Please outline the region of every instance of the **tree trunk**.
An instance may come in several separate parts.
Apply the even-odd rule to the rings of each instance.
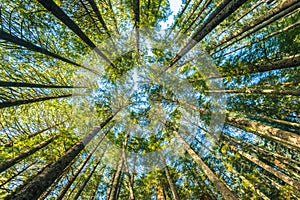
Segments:
[[[251,121],[247,119],[244,119],[232,116],[228,116],[230,117],[227,117],[227,121],[236,125],[240,125],[246,129],[246,130],[251,132],[262,136],[266,136],[280,142],[285,143],[297,148],[298,149],[300,149],[300,135],[295,134],[287,131],[284,131],[280,129],[258,123],[254,121]]]
[[[202,25],[196,32],[188,42],[186,46],[185,46],[177,53],[175,57],[172,58],[170,62],[166,67],[160,74],[160,75],[170,68],[171,67],[183,56],[188,52],[199,42],[218,25],[248,0],[224,0],[215,10]]]
[[[99,160],[93,168],[89,175],[86,179],[82,185],[79,189],[74,198],[72,199],[77,200],[83,191],[85,187],[94,173],[101,161],[101,160],[100,158]],[[103,156],[105,152],[104,151],[102,155],[101,157],[102,159],[102,156]],[[101,169],[100,172],[102,171]]]
[[[248,187],[253,191],[257,193],[262,199],[266,200],[270,200],[270,198],[269,198],[262,192],[258,189],[247,179],[241,174],[238,172],[232,167],[231,171],[236,174],[237,174],[240,179],[244,182],[247,183]]]
[[[70,187],[76,179],[91,157],[95,152],[98,148],[110,130],[109,127],[108,129],[102,136],[94,149],[89,153],[85,159],[77,169],[76,171],[72,176],[64,187],[60,192],[56,198],[56,200],[62,200],[64,196]],[[102,159],[102,156],[101,157]]]
[[[110,189],[109,195],[107,199],[110,200],[115,200],[117,199],[117,195],[118,187],[120,183],[120,179],[122,171],[123,165],[123,159],[120,159],[119,163],[118,161],[117,169],[114,174],[114,175]]]
[[[254,94],[266,94],[283,95],[300,96],[300,90],[283,90],[265,89],[258,89],[246,88],[243,88],[239,89],[227,89],[221,90],[223,89],[211,90],[205,90],[202,92],[209,93],[237,93]]]
[[[39,0],[37,1],[41,4],[49,11],[55,16],[68,27],[78,36],[93,50],[108,63],[113,67],[115,68],[115,66],[113,64],[98,48],[83,32],[75,22],[70,18],[68,16],[53,0]]]
[[[21,153],[16,157],[9,160],[5,161],[1,164],[0,165],[0,173],[1,173],[19,162],[32,155],[36,152],[45,147],[49,144],[54,140],[54,137],[50,137],[50,138],[41,143],[34,146],[30,149],[22,153]]]
[[[300,64],[300,54],[292,56],[285,58],[284,58],[278,61],[274,61],[270,63],[260,65],[256,66],[249,66],[245,68],[241,69],[237,70],[239,71],[229,72],[231,73],[225,72],[221,73],[221,75],[219,76],[211,76],[207,78],[210,79],[219,78],[232,77],[242,75],[244,75],[261,72],[265,72],[273,70],[285,69],[299,66]]]
[[[0,29],[0,39],[2,39],[10,42],[15,44],[26,48],[35,52],[38,52],[43,54],[57,59],[62,61],[87,70],[92,72],[95,74],[100,75],[98,72],[89,68],[79,64],[75,62],[61,56],[49,51],[48,50],[41,47],[35,45],[29,42],[15,36],[13,36]]]
[[[166,198],[164,190],[161,184],[159,184],[156,189],[156,199],[159,200],[166,200]]]
[[[253,28],[259,25],[277,15],[278,17],[278,13],[279,13],[292,6],[296,4],[297,3],[299,4],[298,0],[285,0],[285,1],[270,11],[268,14],[260,16],[260,17],[256,19],[252,22],[245,25],[239,30],[233,33],[232,35],[225,38],[221,41],[219,42],[215,45],[210,48],[211,49],[213,49],[231,40]],[[296,6],[294,9],[295,9],[298,7]],[[276,19],[278,19],[277,17]],[[275,21],[274,19],[273,21]],[[263,28],[262,26],[261,28]],[[299,5],[298,6],[299,8]]]
[[[256,44],[270,38],[282,33],[299,26],[300,24],[300,22],[297,22],[293,24],[282,29],[265,36],[264,37],[257,40],[253,42],[251,42],[251,44],[244,45],[237,48],[229,52],[224,53],[219,57],[217,58],[223,57],[227,55],[231,54],[240,50],[244,48],[252,46],[254,44]],[[211,56],[216,53],[220,51],[216,51],[210,54]]]
[[[4,108],[8,107],[17,106],[25,104],[35,103],[36,102],[40,102],[48,100],[64,98],[70,97],[74,96],[71,94],[67,94],[65,95],[53,96],[41,97],[37,97],[32,99],[16,100],[8,101],[0,103],[0,108]]]
[[[265,170],[269,172],[286,183],[290,185],[298,190],[300,190],[300,182],[297,181],[280,172],[279,171],[274,169],[270,166],[266,164],[258,159],[243,151],[238,149],[238,148],[232,145],[229,145],[230,149],[236,152],[237,152],[244,157],[250,161],[254,163]]]
[[[137,52],[139,52],[140,46],[140,36],[139,32],[140,24],[140,0],[132,0],[133,9],[134,13],[134,26],[136,38],[136,44]]]
[[[175,184],[174,184],[168,169],[168,167],[166,163],[165,159],[162,153],[160,153],[160,155],[163,165],[164,170],[169,184],[171,191],[172,191],[173,199],[178,200],[180,199],[178,195],[178,194]]]
[[[236,195],[231,192],[224,183],[222,183],[219,179],[214,173],[204,162],[196,153],[190,146],[180,135],[177,131],[173,131],[173,133],[177,139],[177,140],[181,142],[194,161],[201,167],[202,171],[206,174],[208,178],[212,183],[222,194],[224,198],[224,199],[228,200],[239,199]]]
[[[83,86],[71,86],[55,85],[48,85],[40,84],[30,83],[16,82],[12,82],[0,81],[0,87],[20,87],[37,88],[67,88],[65,89],[70,88],[87,88]]]
[[[72,161],[84,148],[94,137],[104,126],[108,124],[119,111],[120,109],[119,110],[108,118],[98,126],[94,128],[91,132],[84,136],[84,138],[79,142],[73,145],[73,147],[66,152],[66,153],[47,169],[37,177],[21,191],[17,194],[10,199],[17,200],[32,200],[36,199],[49,187],[50,187],[53,182],[62,174],[64,170]]]

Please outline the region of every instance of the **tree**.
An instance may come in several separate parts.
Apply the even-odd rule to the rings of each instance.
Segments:
[[[300,64],[299,17],[299,2],[295,0],[270,1],[266,0],[183,0],[178,12],[174,12],[174,2],[165,0],[87,0],[71,1],[49,0],[2,0],[0,4],[0,148],[0,199],[162,199],[203,199],[207,200],[224,199],[300,199],[300,137],[299,68]],[[163,27],[167,27],[166,32],[160,32]]]

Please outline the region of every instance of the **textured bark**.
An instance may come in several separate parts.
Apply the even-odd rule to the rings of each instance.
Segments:
[[[68,16],[53,0],[38,0],[39,4],[40,3],[49,11],[56,17],[61,21],[68,27],[79,37],[93,50],[108,63],[112,66],[115,67],[112,63],[100,50],[83,32],[75,22],[70,18]]]
[[[184,32],[185,33],[192,27],[199,18],[204,10],[209,6],[212,1],[213,0],[209,0],[204,4],[206,5],[201,6],[200,11],[198,12],[196,17],[194,17],[194,18],[190,24],[189,25]]]
[[[2,39],[15,44],[26,48],[32,51],[41,53],[48,56],[52,57],[67,63],[75,66],[80,67],[87,70],[99,75],[100,74],[96,71],[84,66],[77,63],[61,56],[49,51],[48,50],[41,47],[35,45],[29,42],[19,38],[11,35],[2,30],[0,30],[0,39]]]
[[[56,198],[56,200],[62,200],[64,197],[66,193],[70,187],[76,179],[86,165],[90,159],[92,155],[93,155],[100,145],[110,130],[109,128],[102,136],[94,149],[89,153],[85,159],[77,169],[73,175],[71,177],[67,183],[60,192]],[[102,159],[102,156],[101,157]]]
[[[230,149],[236,152],[237,152],[244,157],[250,161],[254,163],[265,170],[269,172],[286,183],[290,185],[298,190],[300,190],[300,182],[297,181],[278,171],[258,159],[243,151],[238,149],[237,147],[230,145],[229,144]]]
[[[201,26],[196,31],[196,32],[184,47],[177,53],[175,57],[172,58],[170,62],[166,67],[160,74],[164,73],[167,70],[171,67],[183,56],[188,52],[199,42],[218,25],[223,21],[248,0],[224,0],[215,10]]]
[[[21,153],[16,157],[6,161],[1,164],[0,165],[0,173],[4,171],[21,161],[25,159],[31,155],[32,155],[36,152],[45,147],[53,141],[54,137],[50,137],[50,138],[41,143],[34,146],[30,149],[22,153]]]
[[[128,181],[128,185],[130,194],[129,196],[130,200],[135,200],[133,185],[133,181],[131,176],[129,172],[129,168],[127,163],[127,159],[126,152],[124,149],[123,152],[124,167],[125,167],[126,174]]]
[[[39,97],[31,99],[17,100],[8,101],[0,103],[0,108],[4,108],[8,107],[17,106],[25,104],[35,103],[36,102],[40,102],[48,100],[57,99],[63,98],[72,97],[72,94],[65,94],[67,95],[51,96],[43,97]]]
[[[140,24],[140,0],[132,0],[133,9],[134,13],[134,24],[136,39],[136,47],[138,52],[139,52],[140,46],[140,36],[139,32]]]
[[[297,1],[299,0],[285,0],[285,1],[270,11],[268,14],[264,15],[261,16],[252,22],[244,25],[243,28],[233,33],[232,35],[225,38],[221,41],[219,42],[215,45],[210,48],[213,49],[231,40],[253,28],[259,25],[268,20],[273,18],[270,23],[266,24],[263,25],[265,26],[260,27],[260,29],[274,21],[278,19],[279,19],[278,14],[288,8],[293,6],[293,9],[286,12],[286,14],[293,11],[293,10],[297,9],[300,5],[300,3]],[[276,16],[275,17],[275,18],[272,17]],[[281,16],[284,16],[285,14],[284,15]]]
[[[257,152],[261,154],[259,155],[265,155],[270,157],[274,157],[276,159],[285,160],[289,162],[289,163],[293,163],[297,165],[300,165],[300,162],[291,158],[283,156],[273,151],[269,151],[258,147],[252,144],[248,143],[246,143],[230,136],[223,134],[222,133],[221,137],[228,141],[234,142],[236,144],[240,145],[244,148],[247,148]]]
[[[246,182],[248,186],[251,190],[256,192],[262,199],[266,200],[270,200],[270,198],[269,198],[262,192],[258,189],[247,179],[241,174],[238,172],[233,168],[231,170],[233,173],[237,174],[240,179],[244,182]]]
[[[299,149],[300,149],[300,135],[295,134],[288,131],[286,131],[276,128],[258,123],[254,121],[249,121],[251,120],[236,117],[232,116],[228,116],[230,117],[227,117],[227,121],[234,124],[235,125],[239,125],[243,127],[245,127],[246,130],[251,132],[262,136],[265,137],[265,136],[274,140],[277,141],[288,144]]]
[[[209,93],[236,93],[253,94],[264,94],[281,95],[287,95],[296,96],[300,96],[300,90],[284,90],[266,89],[257,89],[247,88],[244,88],[240,89],[227,89],[221,90],[223,89],[215,90],[205,90],[202,92]]]
[[[214,173],[205,163],[190,146],[180,135],[178,132],[174,131],[173,132],[173,133],[175,136],[183,145],[194,161],[201,167],[202,171],[206,174],[208,178],[212,183],[222,194],[224,198],[224,199],[228,200],[239,199],[236,195],[231,192],[224,183],[220,181],[220,180]]]
[[[114,174],[112,182],[110,189],[109,195],[107,199],[109,200],[113,200],[117,199],[118,187],[120,183],[120,181],[123,165],[123,159],[120,159],[119,163],[118,161],[117,169]]]
[[[68,150],[65,154],[54,163],[42,173],[38,176],[29,184],[22,190],[17,194],[10,199],[19,200],[31,200],[38,199],[39,196],[50,187],[53,182],[62,174],[64,170],[72,161],[84,148],[104,126],[108,124],[113,118],[117,113],[116,113],[108,118],[98,126],[95,127],[91,132],[84,136],[84,137],[81,141],[74,144],[72,148]]]
[[[87,87],[79,86],[69,86],[65,85],[67,86],[61,85],[51,85],[39,84],[31,83],[17,82],[1,81],[0,82],[0,87],[20,87],[37,88],[85,88]]]
[[[77,200],[83,191],[85,187],[94,173],[101,161],[101,160],[100,158],[99,160],[93,168],[91,172],[87,178],[86,178],[84,182],[81,186],[73,199],[76,200]],[[102,158],[105,152],[103,152],[103,155],[102,153],[101,157]]]
[[[1,181],[0,188],[1,188],[8,183],[21,174],[25,171],[29,169],[30,167],[35,165],[37,162],[38,161],[35,161],[31,163],[22,169],[23,170],[18,171],[15,173],[9,178],[2,182]]]
[[[109,31],[105,22],[97,6],[97,5],[94,0],[88,0],[88,1],[96,15],[98,19],[102,25],[103,27],[107,32],[109,35]]]
[[[244,17],[250,13],[262,4],[266,2],[268,0],[261,0],[259,1],[258,2],[258,3],[254,5],[248,10],[244,13],[242,13],[242,15],[237,19],[229,25],[226,27],[230,28],[231,27],[238,22]],[[228,29],[224,29],[223,31],[218,34],[215,38],[219,38],[224,32],[228,31]]]
[[[219,57],[221,57],[231,54],[247,47],[249,47],[253,45],[268,39],[284,32],[297,27],[300,25],[300,22],[297,22],[293,24],[282,29],[265,36],[264,37],[259,39],[255,41],[250,43],[251,44],[241,46],[229,52],[224,53]],[[212,55],[220,51],[216,51],[210,54],[211,55]]]
[[[160,156],[163,164],[164,170],[165,173],[171,190],[172,191],[173,199],[178,200],[180,199],[178,195],[178,194],[175,184],[174,184],[170,174],[169,171],[169,170],[164,157],[162,153],[160,153]]]
[[[164,190],[161,184],[159,184],[156,189],[156,199],[159,200],[166,200],[166,198]]]

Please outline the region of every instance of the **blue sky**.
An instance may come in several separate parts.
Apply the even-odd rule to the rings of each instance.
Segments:
[[[180,9],[180,8],[182,4],[182,0],[169,0],[170,4],[170,8],[172,12],[172,15],[170,15],[166,22],[161,22],[161,26],[163,27],[160,27],[164,30],[165,29],[173,23],[174,19],[174,15],[176,15]]]

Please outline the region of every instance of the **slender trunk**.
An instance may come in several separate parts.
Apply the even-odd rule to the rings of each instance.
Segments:
[[[279,142],[285,143],[294,147],[297,149],[300,149],[300,135],[295,134],[293,133],[269,126],[258,123],[254,121],[251,121],[247,119],[240,118],[233,116],[227,116],[227,121],[234,124],[235,125],[239,125],[245,128],[246,130],[251,132],[262,136],[266,136],[276,141],[281,141]]]
[[[159,184],[156,189],[156,199],[159,200],[166,200],[166,196],[163,188],[161,184]]]
[[[192,27],[199,18],[204,10],[207,8],[212,1],[213,0],[208,0],[205,5],[201,6],[200,10],[197,14],[197,15],[189,25],[184,32],[185,33]]]
[[[243,18],[254,10],[262,4],[266,2],[268,0],[261,0],[256,4],[254,5],[248,10],[245,13],[241,13],[241,16],[229,25],[226,27],[231,27],[238,22]],[[217,38],[221,36],[224,32],[228,31],[228,29],[224,29],[223,31],[218,34],[215,38]]]
[[[219,179],[214,173],[205,163],[190,146],[182,137],[177,131],[173,131],[173,133],[175,136],[183,145],[194,161],[201,167],[202,171],[206,174],[208,178],[211,182],[222,194],[224,198],[224,199],[228,200],[239,199],[235,194],[230,191],[224,183],[219,180]]]
[[[196,32],[188,42],[186,46],[185,46],[177,53],[175,57],[172,58],[170,62],[166,67],[160,74],[160,75],[166,71],[171,67],[183,56],[188,52],[199,42],[218,25],[222,22],[235,11],[247,1],[248,0],[224,0],[215,10],[202,25],[196,31]]]
[[[287,31],[294,28],[298,27],[300,24],[300,22],[297,22],[293,24],[282,29],[265,36],[264,37],[257,40],[253,42],[251,42],[251,44],[244,45],[237,48],[229,52],[224,53],[219,57],[217,58],[225,57],[223,56],[229,55],[233,53],[238,51],[247,47],[249,47],[260,42],[265,41],[265,40],[270,38]],[[211,55],[212,55],[220,51],[216,51],[210,54]]]
[[[71,97],[74,95],[70,94],[65,94],[67,95],[51,96],[43,97],[39,97],[31,99],[17,100],[8,101],[0,103],[0,108],[4,108],[8,107],[17,106],[25,104],[35,103],[36,102],[40,102],[48,100],[64,98]]]
[[[37,162],[38,161],[35,161],[31,163],[25,167],[21,170],[14,174],[9,178],[2,182],[1,181],[0,188],[1,188],[8,183],[21,174],[25,171],[29,169],[30,167],[35,165]]]
[[[160,155],[163,165],[164,170],[169,184],[171,191],[172,191],[173,199],[178,200],[180,199],[178,195],[178,194],[175,184],[174,184],[170,174],[169,171],[168,167],[166,163],[165,158],[161,152]]]
[[[115,200],[117,199],[117,195],[118,187],[120,183],[120,181],[123,165],[123,159],[119,159],[121,160],[118,163],[116,173],[115,171],[114,175],[110,189],[109,195],[107,199],[110,200]]]
[[[272,174],[281,180],[293,187],[299,190],[300,190],[300,182],[297,181],[280,172],[279,171],[274,169],[270,166],[266,164],[258,159],[243,151],[238,149],[237,147],[230,145],[229,144],[230,149],[236,152],[237,152],[244,157],[250,161],[254,163],[265,170]]]
[[[258,189],[247,179],[241,174],[238,172],[232,167],[231,171],[236,174],[237,174],[240,179],[247,184],[247,185],[250,189],[251,190],[257,193],[262,199],[266,200],[270,200],[270,198],[269,198],[262,192]]]
[[[62,200],[67,192],[68,190],[76,179],[88,162],[92,156],[98,148],[110,130],[110,128],[109,127],[105,133],[103,133],[103,134],[96,146],[87,156],[85,159],[77,169],[76,171],[68,181],[66,185],[64,187],[60,192],[57,197],[56,200]],[[102,159],[102,156],[101,157]]]
[[[85,187],[94,173],[101,161],[101,160],[100,158],[99,160],[93,168],[89,175],[85,180],[81,187],[80,187],[78,191],[73,199],[76,200],[77,200],[83,191]],[[102,156],[103,156],[105,152],[102,154],[101,159],[102,158]],[[103,170],[98,171],[100,172]]]
[[[223,134],[220,136],[223,137],[225,140],[234,142],[236,144],[240,145],[244,148],[247,148],[257,152],[261,155],[264,155],[274,157],[275,159],[286,160],[290,163],[293,163],[297,165],[300,165],[300,161],[295,160],[291,158],[283,156],[273,151],[269,151],[258,147],[255,145],[248,143],[246,143],[230,136]]]
[[[66,121],[62,121],[55,124],[51,125],[50,126],[46,128],[36,132],[28,135],[28,139],[29,139],[38,135],[53,128],[54,128],[63,124],[67,121],[65,120]]]
[[[29,184],[21,191],[11,198],[14,200],[26,199],[30,200],[37,199],[43,192],[47,190],[47,188],[51,186],[51,185],[63,172],[66,167],[75,159],[84,148],[94,137],[104,126],[108,124],[119,111],[120,109],[119,110],[108,118],[98,126],[95,127],[91,132],[84,136],[84,138],[80,141],[73,145],[73,147],[66,152],[66,153],[47,169],[43,173],[38,176]]]
[[[43,5],[43,6],[55,16],[68,27],[79,37],[93,50],[108,63],[113,67],[115,68],[115,66],[113,64],[98,48],[84,33],[79,27],[60,7],[52,0],[38,0],[39,3]]]
[[[266,89],[257,89],[247,88],[244,88],[240,89],[227,89],[221,90],[223,89],[211,90],[205,90],[202,92],[209,93],[237,93],[254,94],[266,94],[283,95],[300,96],[300,90],[284,90]]]
[[[274,19],[272,22],[278,19],[279,19],[278,14],[291,7],[293,7],[293,9],[291,10],[289,10],[285,13],[291,12],[296,9],[300,6],[300,3],[297,1],[299,0],[285,0],[285,1],[270,11],[268,14],[264,15],[261,16],[252,22],[244,25],[243,28],[233,33],[232,35],[225,38],[212,47],[210,48],[213,49],[235,38],[253,28],[257,26],[270,19]],[[265,26],[267,25],[269,24],[265,24]]]
[[[43,173],[46,168],[50,166],[53,163],[49,163],[40,168],[36,174],[31,176],[25,180],[22,184],[23,185],[18,186],[12,193],[4,198],[4,200],[11,200],[13,196],[24,188],[35,178]],[[24,200],[33,200],[31,199],[21,199]]]
[[[94,74],[101,75],[96,71],[94,70],[79,64],[75,62],[61,56],[49,51],[48,50],[41,47],[35,45],[29,42],[15,36],[13,36],[0,29],[0,39],[2,39],[15,44],[26,48],[32,51],[41,53],[48,56],[52,57],[67,63],[75,66],[80,67],[87,70],[93,72]]]
[[[19,162],[34,154],[36,152],[45,147],[49,144],[54,140],[54,137],[50,137],[50,138],[41,143],[34,146],[30,149],[22,153],[21,153],[16,157],[6,161],[1,164],[0,165],[0,173],[4,171],[13,166]]]
[[[67,121],[63,121],[52,125],[49,125],[51,126],[45,128],[45,129],[40,130],[34,133],[28,135],[27,138],[29,139],[44,132],[56,127],[64,123],[65,122]],[[14,143],[14,141],[10,141],[12,142],[6,143],[2,146],[7,147],[12,147]]]
[[[132,0],[133,9],[134,13],[134,23],[135,21],[134,25],[136,38],[136,44],[137,52],[139,52],[140,46],[140,36],[139,32],[140,24],[140,0]]]
[[[124,165],[128,181],[128,185],[130,194],[130,200],[135,200],[134,192],[133,187],[133,182],[132,177],[129,172],[129,168],[127,162],[126,150],[125,152],[123,149],[123,155]]]
[[[56,85],[50,85],[38,84],[32,83],[16,82],[12,82],[0,81],[0,87],[20,87],[37,88],[67,88],[65,89],[70,88],[87,88],[83,86],[72,86]]]
[[[166,38],[170,38],[168,37],[170,36],[172,32],[175,28],[179,22],[182,18],[182,16],[187,8],[189,4],[191,1],[192,0],[187,0],[187,2],[185,3],[183,8],[180,13],[176,18],[174,24],[173,23],[172,27],[168,33],[166,37]]]

